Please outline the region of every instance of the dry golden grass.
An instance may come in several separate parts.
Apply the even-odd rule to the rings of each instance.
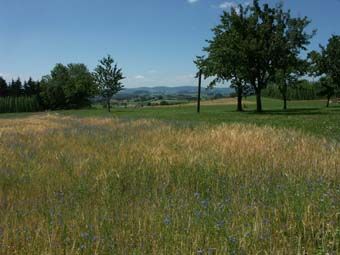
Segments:
[[[209,100],[204,100],[201,102],[202,106],[217,105],[235,105],[236,108],[237,103],[237,99],[235,98],[221,98],[223,99]],[[251,101],[244,99],[243,102],[244,105],[253,105],[256,104],[252,101]],[[191,105],[196,105],[196,103],[194,102],[192,103],[189,104]]]
[[[151,120],[122,121],[118,119],[100,118],[78,118],[41,114],[21,119],[0,119],[0,254],[306,254],[339,254],[340,236],[339,222],[340,208],[340,148],[338,144],[285,130],[247,125],[231,125],[182,127]]]
[[[236,108],[237,103],[237,99],[235,98],[221,98],[223,99],[206,100],[202,100],[201,103],[202,106],[222,106],[220,105],[227,106],[233,106],[233,104]],[[185,106],[196,106],[197,104],[197,102],[189,102],[191,103],[179,104],[169,105],[165,105],[151,106],[154,108],[158,108],[156,107],[163,108],[182,107]],[[251,101],[247,100],[243,100],[243,105],[254,105],[255,103]]]

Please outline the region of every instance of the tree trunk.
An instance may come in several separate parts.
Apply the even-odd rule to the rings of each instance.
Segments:
[[[261,91],[262,90],[258,88],[255,92],[256,92],[256,98],[257,108],[257,112],[259,112],[259,113],[263,111],[262,106]]]
[[[284,104],[283,109],[284,110],[286,111],[287,109],[287,97],[286,93],[283,97]]]
[[[107,107],[109,112],[111,112],[111,106],[110,101],[112,100],[108,99],[107,102]]]
[[[197,106],[197,113],[200,113],[201,109],[201,95],[202,79],[202,70],[200,70],[199,73],[198,89],[198,93]]]
[[[237,111],[242,112],[243,110],[242,102],[243,96],[243,92],[241,88],[240,87],[237,91]]]
[[[242,112],[243,111],[242,100],[242,95],[238,95],[238,96],[237,111]]]
[[[283,110],[287,110],[287,97],[288,87],[285,81],[284,80],[282,87],[279,86],[279,90],[282,96],[283,104]]]
[[[330,100],[331,96],[328,96],[327,99],[327,106],[325,107],[329,108],[330,104]]]
[[[237,81],[233,84],[237,94],[237,110],[238,112],[242,112],[243,110],[242,99],[243,101],[243,84],[241,80],[235,80]]]

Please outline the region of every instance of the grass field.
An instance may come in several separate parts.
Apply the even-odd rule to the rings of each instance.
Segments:
[[[245,101],[246,108],[246,112],[242,113],[235,112],[236,106],[236,101],[232,99],[211,101],[203,102],[201,115],[196,114],[196,107],[194,104],[165,107],[155,107],[137,108],[117,109],[111,114],[102,109],[98,109],[69,111],[64,111],[60,114],[82,117],[109,117],[113,116],[125,119],[140,119],[142,118],[163,120],[172,122],[177,121],[180,123],[195,124],[201,122],[213,124],[230,123],[252,124],[260,126],[265,126],[280,127],[298,130],[305,133],[327,138],[332,139],[340,140],[340,105],[333,105],[330,109],[325,108],[326,102],[322,100],[310,101],[292,101],[287,103],[290,109],[286,112],[282,111],[282,100],[264,98],[264,103],[265,112],[261,114],[255,113],[255,98],[251,97]]]
[[[33,114],[0,114],[0,254],[340,254],[340,147],[337,140],[340,134],[340,108],[322,109],[324,102],[291,102],[290,106],[295,109],[287,112],[280,112],[281,103],[275,100],[265,100],[265,107],[273,109],[262,114],[252,113],[253,103],[250,97],[246,113],[235,113],[233,105],[213,104],[209,102],[203,106],[201,115],[195,114],[193,105],[183,106],[116,110],[111,114],[99,109]]]

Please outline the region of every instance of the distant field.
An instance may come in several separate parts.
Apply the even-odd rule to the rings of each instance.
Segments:
[[[42,113],[21,118],[10,116],[0,119],[0,254],[242,254],[340,254],[340,171],[340,148],[338,144],[291,130],[240,124],[193,124],[188,122],[149,120],[125,120],[114,118],[85,118]],[[261,118],[249,113],[245,113],[250,118]],[[223,110],[228,115],[237,114]]]

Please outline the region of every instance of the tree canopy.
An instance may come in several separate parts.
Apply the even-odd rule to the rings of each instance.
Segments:
[[[287,74],[291,74],[295,69],[299,62],[298,58],[301,51],[305,50],[313,34],[308,34],[305,30],[310,22],[306,17],[300,18],[292,18],[290,11],[284,11],[282,4],[272,7],[267,4],[260,6],[259,1],[254,0],[252,5],[245,7],[241,5],[237,8],[231,8],[231,12],[224,12],[221,18],[220,24],[213,29],[214,36],[213,39],[208,41],[209,46],[203,49],[207,52],[207,57],[200,57],[196,62],[206,76],[216,76],[217,80],[242,81],[251,85],[257,97],[257,111],[262,112],[261,92],[275,76],[278,70],[282,70]]]
[[[0,76],[0,97],[2,97],[7,96],[8,90],[8,85],[5,79],[2,79],[4,78]]]
[[[124,88],[122,81],[125,77],[123,76],[122,69],[118,68],[118,65],[114,61],[110,55],[100,60],[98,65],[95,69],[95,71],[93,74],[100,93],[105,99],[107,105],[108,111],[110,111],[111,105],[111,101],[112,97]]]
[[[61,64],[57,64],[52,70],[50,75],[44,76],[41,83],[42,96],[43,102],[46,108],[53,109],[76,108],[85,106],[90,104],[89,97],[94,96],[96,91],[94,81],[92,75],[84,64],[70,64],[66,66]]]
[[[326,75],[330,79],[332,79],[332,82],[336,84],[340,88],[340,36],[334,35],[329,39],[327,47],[320,45],[321,52],[312,51],[309,55],[311,62],[311,70],[313,74],[317,76],[321,76]]]

